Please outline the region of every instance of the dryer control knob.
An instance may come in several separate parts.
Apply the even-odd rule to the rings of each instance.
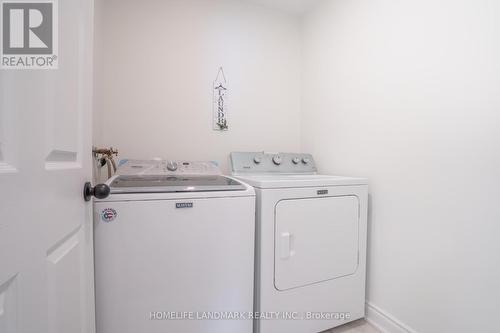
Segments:
[[[296,157],[292,159],[292,162],[295,164],[299,164],[300,163],[300,159]]]
[[[305,164],[309,164],[310,163],[310,159],[306,157],[302,159],[302,163]]]
[[[260,156],[255,156],[254,159],[253,158],[255,164],[259,164],[263,161],[262,160]]]
[[[280,155],[276,155],[272,157],[274,158],[272,159],[274,164],[276,165],[280,165],[282,161],[282,159]]]
[[[178,167],[178,166],[177,162],[172,161],[168,161],[167,164],[167,169],[170,171],[176,171]]]

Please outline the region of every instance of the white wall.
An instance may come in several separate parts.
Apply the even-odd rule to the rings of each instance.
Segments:
[[[297,151],[299,147],[300,91],[300,23],[298,17],[254,4],[240,1],[210,0],[98,0],[96,8],[95,136],[93,144],[118,147],[121,157],[145,158],[160,157],[171,159],[204,160],[218,160],[226,170],[228,152],[235,150]],[[212,84],[220,65],[224,66],[230,89],[229,104],[229,131],[224,133],[212,131]]]
[[[500,306],[500,57],[500,2],[493,0],[421,0],[417,1],[363,0],[328,0],[307,16],[304,25],[304,89],[302,127],[302,149],[314,153],[322,171],[338,174],[349,174],[370,177],[371,200],[368,301],[416,332],[426,333],[498,331],[497,317]]]

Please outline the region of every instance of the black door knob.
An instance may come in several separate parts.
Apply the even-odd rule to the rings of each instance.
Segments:
[[[109,186],[105,184],[99,184],[94,187],[92,187],[90,182],[86,182],[84,186],[83,194],[85,202],[86,201],[90,201],[92,196],[94,196],[99,199],[103,199],[108,197],[111,191]]]

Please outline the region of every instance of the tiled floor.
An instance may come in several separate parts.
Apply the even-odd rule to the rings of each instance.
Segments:
[[[369,324],[364,320],[359,320],[354,322],[340,326],[331,330],[325,331],[321,333],[381,333],[380,331]]]

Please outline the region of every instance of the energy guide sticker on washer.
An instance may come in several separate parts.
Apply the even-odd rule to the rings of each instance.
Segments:
[[[111,222],[115,220],[118,214],[117,213],[113,208],[106,208],[102,210],[100,215],[101,215],[102,222],[103,221],[107,223]]]

